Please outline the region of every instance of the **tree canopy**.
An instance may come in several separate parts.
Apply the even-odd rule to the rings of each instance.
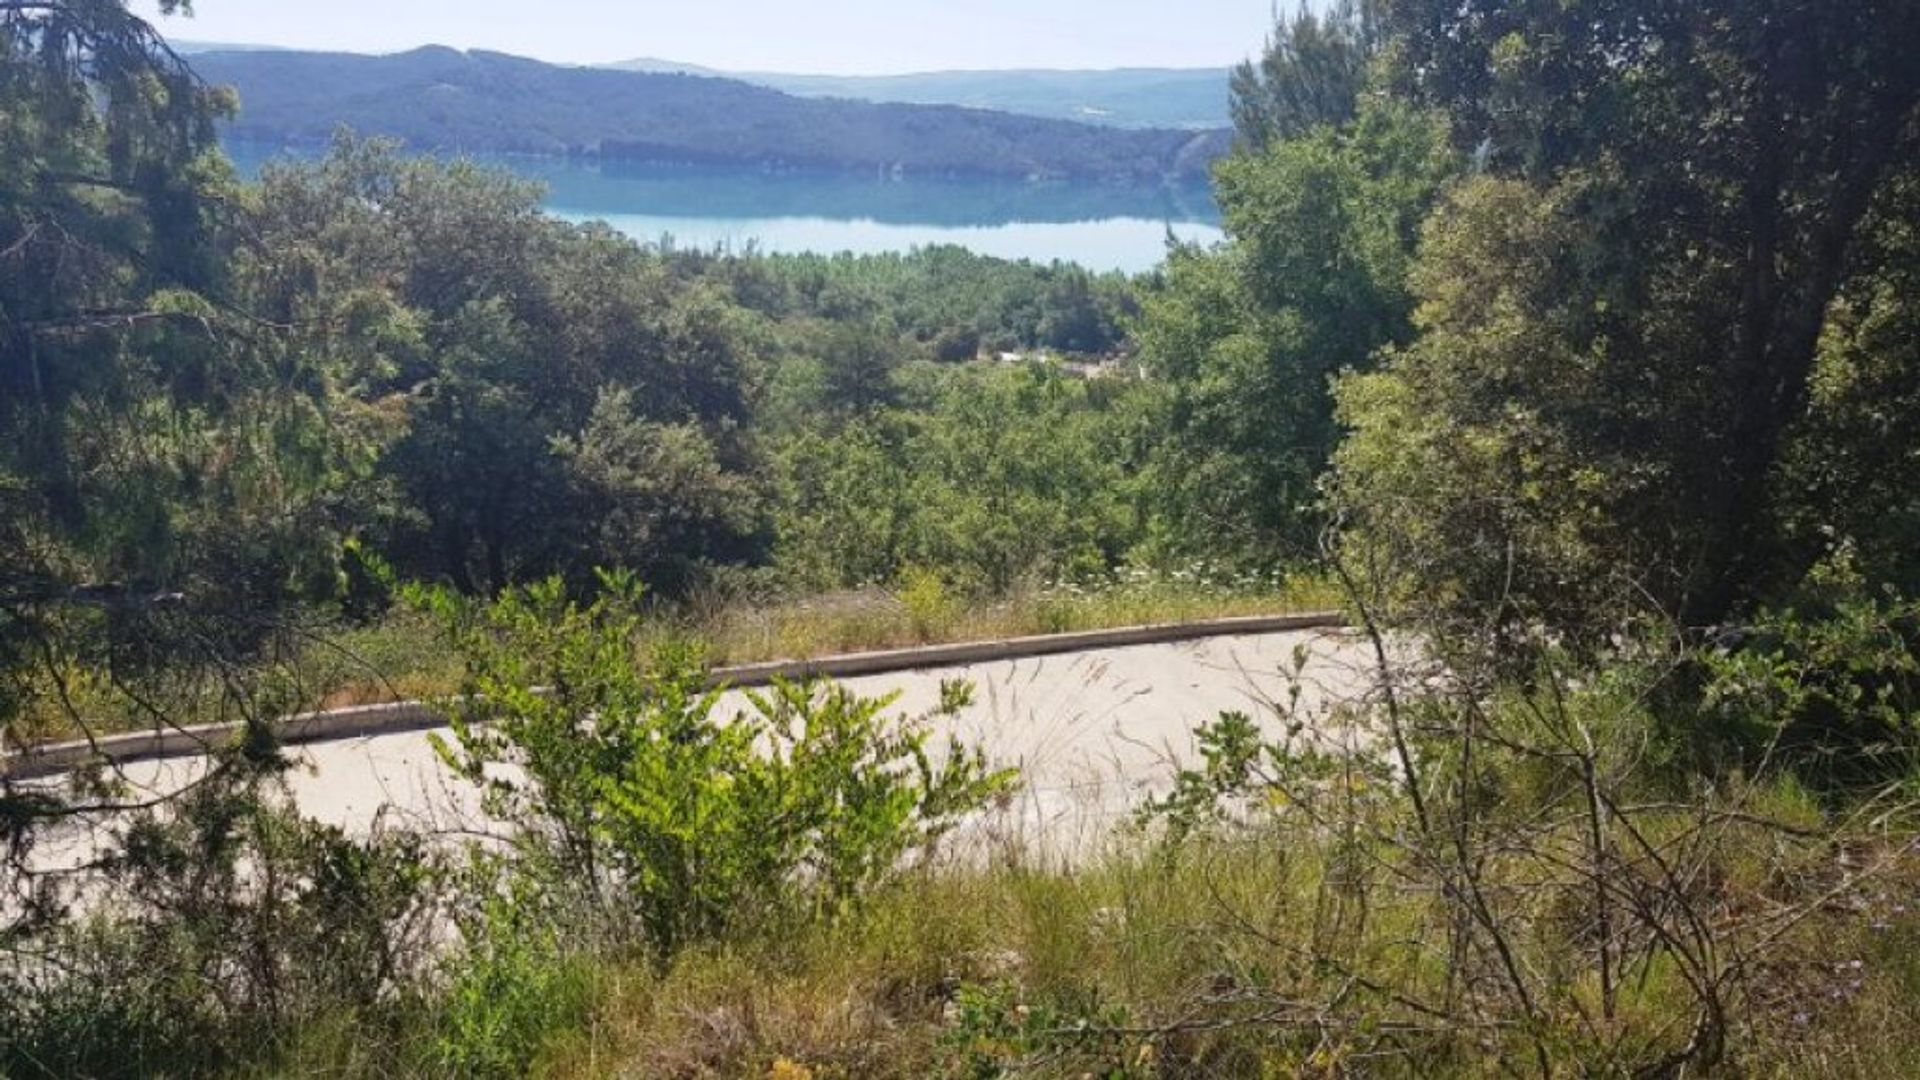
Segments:
[[[1478,498],[1434,507],[1426,520],[1490,515],[1443,581],[1504,576],[1493,564],[1532,563],[1564,584],[1467,593],[1532,614],[1558,609],[1599,570],[1588,559],[1562,560],[1587,549],[1627,572],[1648,603],[1693,625],[1713,624],[1785,595],[1814,563],[1847,545],[1885,551],[1886,540],[1837,528],[1851,504],[1888,505],[1886,471],[1865,469],[1811,488],[1792,479],[1803,440],[1832,443],[1834,415],[1823,388],[1853,378],[1840,358],[1865,305],[1898,322],[1882,284],[1900,270],[1907,229],[1890,222],[1905,210],[1920,152],[1920,76],[1907,53],[1920,28],[1913,5],[1785,3],[1458,5],[1411,1],[1394,6],[1392,24],[1404,43],[1412,97],[1446,110],[1457,146],[1475,149],[1487,166],[1431,225],[1422,256],[1422,340],[1390,361],[1381,379],[1343,392],[1347,418],[1364,444],[1390,440],[1412,456],[1399,463],[1425,477],[1455,476],[1435,454],[1494,449],[1512,458]],[[1400,484],[1357,453],[1343,471],[1344,492],[1366,513],[1399,514],[1375,496]],[[1426,438],[1403,440],[1405,412],[1369,408],[1392,400],[1412,406]],[[1536,529],[1553,538],[1543,546],[1520,539]]]

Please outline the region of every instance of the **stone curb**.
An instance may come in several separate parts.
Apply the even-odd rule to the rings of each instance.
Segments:
[[[1297,615],[1235,617],[1188,623],[1151,625],[840,655],[800,661],[778,661],[714,669],[709,677],[715,686],[750,687],[814,677],[840,678],[1219,637],[1345,627],[1347,623],[1338,612]],[[0,757],[0,775],[13,780],[45,777],[102,758],[119,763],[201,755],[231,742],[241,725],[223,723],[123,734],[94,740],[52,744]],[[432,706],[418,702],[398,702],[299,714],[280,720],[279,737],[284,744],[295,745],[435,728],[447,722]]]

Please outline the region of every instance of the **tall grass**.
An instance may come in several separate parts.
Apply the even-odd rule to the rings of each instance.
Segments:
[[[1163,574],[1134,571],[1100,583],[1039,583],[1024,585],[998,597],[961,594],[932,572],[910,572],[896,589],[867,589],[764,604],[729,602],[697,606],[681,624],[683,631],[706,643],[716,664],[809,658],[856,651],[1245,616],[1337,609],[1337,592],[1317,579],[1298,577],[1212,577],[1197,569]]]
[[[515,993],[550,982],[553,1009],[518,999],[529,1028],[496,1033],[500,1039],[534,1041],[523,1067],[532,1076],[583,1077],[905,1080],[988,1077],[1251,1078],[1282,1076],[1492,1077],[1535,1072],[1525,1054],[1514,1054],[1517,1020],[1483,1027],[1392,1021],[1394,992],[1446,984],[1448,963],[1421,950],[1432,898],[1405,897],[1335,924],[1327,894],[1345,887],[1338,869],[1297,836],[1269,833],[1199,841],[1172,852],[1117,847],[1104,861],[1075,871],[1011,865],[920,874],[878,898],[851,921],[762,932],[685,952],[664,968],[626,957],[556,960],[556,975],[521,974]],[[1724,1075],[1870,1078],[1915,1075],[1920,1066],[1920,862],[1902,857],[1896,871],[1824,905],[1772,949],[1742,1006],[1736,1051]],[[439,1074],[448,1014],[418,1013],[411,1036],[371,1063],[363,1041],[337,1024],[315,1026],[277,1065],[310,1075]],[[1614,1023],[1652,1038],[1671,1026],[1680,995],[1669,972],[1634,987]],[[1546,1036],[1572,1056],[1589,1033],[1576,1013],[1552,1015]],[[1780,902],[1779,884],[1738,875],[1728,886],[1746,903]],[[1564,962],[1560,946],[1542,938],[1521,960],[1547,969]],[[1344,948],[1331,962],[1310,960],[1336,936]],[[1605,1061],[1592,1059],[1587,1075],[1609,1075]]]

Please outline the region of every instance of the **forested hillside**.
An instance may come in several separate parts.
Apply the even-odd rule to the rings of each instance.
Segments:
[[[234,137],[259,141],[324,142],[342,124],[365,134],[397,136],[416,149],[592,155],[611,160],[818,169],[894,170],[914,175],[1062,178],[1143,185],[1199,176],[1226,147],[1224,135],[1178,131],[1134,131],[963,108],[800,98],[730,79],[562,67],[496,53],[430,47],[390,56],[257,51],[198,54],[193,67],[206,80],[238,90],[241,109],[223,128]]]
[[[1353,1],[1281,18],[1263,54],[1233,75],[1234,148],[1212,172],[1228,238],[1136,279],[935,249],[875,258],[677,253],[543,215],[538,190],[504,172],[342,133],[323,156],[238,178],[219,146],[234,101],[116,0],[0,4],[0,750],[0,1074],[849,1078],[1688,1077],[1920,1075],[1920,206],[1920,8],[1906,0]],[[1324,700],[1310,639],[1276,662],[1289,689],[1204,721],[1153,776],[1118,776],[1125,816],[1072,860],[1015,831],[956,856],[964,830],[1087,797],[1105,778],[1034,792],[970,735],[1022,705],[947,680],[922,714],[817,681],[724,700],[708,684],[729,616],[798,610],[812,634],[783,652],[834,650],[889,617],[905,642],[945,639],[977,612],[1020,612],[1019,632],[1285,606],[1304,595],[1341,604],[1350,695]],[[960,113],[799,102],[750,87],[664,76],[645,120],[784,162],[872,153],[899,118],[928,163],[1087,147],[1090,175],[1152,171],[1078,128]],[[489,816],[438,830],[396,810],[355,832],[308,818],[286,713],[410,694],[437,709],[429,782],[467,791]],[[258,55],[288,124],[317,137],[304,95],[459,133],[550,105],[547,68],[433,50],[382,63]],[[156,793],[89,739],[207,722],[185,786]],[[65,738],[88,763],[54,777],[24,778],[32,747]],[[997,721],[1087,720],[1074,699]],[[567,126],[607,105],[570,96]]]

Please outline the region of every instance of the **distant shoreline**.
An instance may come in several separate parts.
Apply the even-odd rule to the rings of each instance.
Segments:
[[[772,157],[737,157],[656,146],[571,147],[558,149],[505,148],[483,145],[420,143],[402,136],[373,132],[358,132],[368,137],[394,139],[405,152],[487,160],[559,162],[602,170],[675,170],[693,174],[703,171],[782,178],[862,179],[883,182],[997,184],[1039,188],[1169,191],[1210,196],[1211,182],[1207,175],[1169,171],[1156,177],[1136,172],[1088,174],[1042,169],[1023,174],[991,169],[939,169],[846,162],[792,160]],[[333,137],[246,129],[231,123],[224,126],[221,136],[223,145],[317,157],[325,153]],[[1217,133],[1195,132],[1196,142]]]

